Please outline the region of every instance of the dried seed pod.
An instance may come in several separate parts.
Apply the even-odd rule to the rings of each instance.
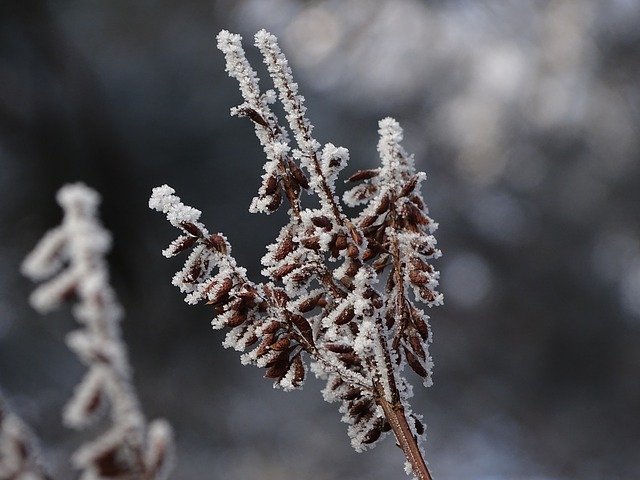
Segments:
[[[273,255],[274,260],[278,262],[282,260],[290,253],[294,250],[295,246],[293,240],[293,235],[290,231],[277,246],[276,250]]]
[[[262,115],[261,115],[255,110],[251,108],[242,108],[237,111],[238,116],[245,116],[251,119],[255,123],[260,125],[266,128],[269,128],[269,125]]]
[[[275,193],[269,196],[271,199],[267,205],[266,207],[269,211],[273,212],[276,211],[281,204],[282,202],[282,197],[281,192],[277,191]]]
[[[370,169],[366,170],[360,170],[350,176],[348,179],[349,182],[353,182],[370,179],[376,177],[379,173],[379,169]]]
[[[287,372],[290,366],[287,361],[277,361],[267,369],[265,374],[265,378],[280,378],[284,376]]]
[[[345,344],[333,343],[325,343],[323,347],[330,351],[336,353],[348,353],[353,352],[353,347],[349,345]]]
[[[422,343],[421,339],[417,336],[413,335],[409,337],[409,342],[415,354],[424,361],[426,357],[426,356]]]
[[[372,406],[372,401],[367,398],[360,401],[353,402],[349,408],[350,415],[354,417],[355,423],[358,423],[365,415],[369,413]]]
[[[378,440],[380,438],[382,431],[382,427],[381,422],[377,421],[374,425],[372,429],[366,434],[362,442],[365,444],[371,444]]]
[[[354,244],[349,244],[347,248],[347,256],[351,258],[357,258],[359,254],[359,250],[357,246]]]
[[[378,219],[377,215],[372,215],[364,217],[359,223],[360,228],[365,228],[371,226]]]
[[[418,286],[424,285],[429,282],[429,276],[427,275],[423,272],[418,270],[411,270],[408,275],[411,282],[415,285],[420,285]]]
[[[418,179],[418,175],[413,175],[407,182],[403,187],[399,195],[399,197],[404,197],[410,194],[415,188],[417,184]]]
[[[343,233],[338,233],[335,239],[335,245],[338,250],[343,250],[348,247],[346,246],[348,245],[347,238]]]
[[[305,247],[310,249],[316,251],[320,249],[319,237],[317,236],[313,236],[309,237],[306,237],[301,240],[301,244]]]
[[[295,269],[300,267],[300,264],[285,264],[272,271],[272,276],[277,279],[281,279],[285,276],[292,272]]]
[[[294,370],[294,379],[293,383],[297,386],[301,384],[304,380],[305,376],[305,367],[300,354],[297,354],[293,359],[292,363]]]
[[[331,221],[328,217],[324,216],[318,216],[310,218],[312,222],[317,228],[322,228],[328,231],[332,229],[333,225]]]
[[[267,324],[261,331],[265,334],[272,334],[279,330],[283,325],[282,323],[276,320],[273,320]]]
[[[362,259],[363,261],[367,261],[375,257],[376,253],[375,249],[368,248],[363,252]]]
[[[391,425],[385,418],[382,422],[382,424],[381,428],[382,432],[387,432],[391,430]]]
[[[419,361],[413,354],[412,352],[405,347],[403,347],[404,354],[408,364],[413,369],[415,373],[424,378],[427,377],[427,372]]]
[[[432,290],[429,289],[425,287],[421,287],[423,288],[420,288],[420,293],[423,298],[428,302],[432,302],[435,300],[435,296]]]
[[[339,397],[343,400],[350,401],[354,400],[358,398],[362,395],[362,390],[358,388],[351,388],[346,392]]]
[[[275,342],[271,347],[274,350],[279,351],[283,351],[289,348],[289,347],[291,343],[290,337],[286,336],[284,336]]]
[[[290,318],[292,322],[297,328],[303,336],[307,341],[313,344],[313,339],[312,330],[311,326],[306,318],[300,315],[292,314]]]
[[[247,319],[247,314],[246,310],[241,310],[235,312],[225,323],[226,327],[233,328],[242,325]]]
[[[418,436],[420,436],[424,434],[425,430],[424,424],[417,418],[416,417],[412,415],[412,418],[414,422],[416,432]]]
[[[385,213],[388,210],[391,203],[389,195],[384,195],[381,199],[375,211],[376,215],[381,215]]]
[[[360,366],[361,364],[360,358],[353,352],[348,352],[350,353],[343,353],[339,354],[339,357],[343,362],[344,363],[349,366]]]
[[[377,272],[375,273],[380,273],[388,264],[388,259],[389,261],[390,255],[386,253],[376,259],[376,260],[372,265],[373,269]]]
[[[422,210],[418,209],[413,203],[406,203],[404,207],[405,214],[408,221],[411,225],[427,225],[429,222],[428,217],[424,214]]]
[[[167,250],[167,254],[174,256],[192,247],[197,243],[198,237],[192,236],[182,236],[175,241],[171,243]]]
[[[271,175],[267,177],[267,178],[263,183],[265,196],[266,195],[272,195],[277,191],[278,187],[278,180],[276,176],[275,175]]]
[[[420,335],[423,341],[427,341],[429,334],[429,327],[425,320],[421,316],[418,312],[414,310],[411,316],[412,322],[416,329]]]
[[[335,322],[336,325],[344,325],[348,323],[353,319],[355,315],[354,308],[353,306],[346,307],[336,318],[334,322]]]
[[[212,234],[207,238],[207,242],[217,251],[224,254],[227,252],[227,246],[226,241],[222,235],[218,234]]]
[[[184,222],[180,223],[181,228],[192,235],[198,237],[202,237],[202,231],[199,227],[194,224],[190,222]]]
[[[413,196],[409,197],[410,199],[419,209],[424,211],[425,206],[423,200],[417,195],[411,195]]]
[[[207,304],[215,304],[221,302],[227,295],[233,287],[233,281],[231,278],[227,277],[220,281],[213,282],[205,289],[205,293],[207,300],[208,298]]]
[[[344,382],[341,378],[337,376],[333,376],[330,380],[328,384],[328,388],[333,391],[337,390],[340,387],[344,384]]]
[[[409,264],[410,264],[412,268],[425,272],[431,272],[433,269],[429,264],[425,262],[421,259],[418,257],[414,256],[409,260]]]
[[[289,160],[289,169],[293,177],[300,186],[305,189],[309,189],[309,183],[307,178],[299,166],[293,161]]]
[[[323,294],[318,294],[318,295],[308,298],[303,301],[299,303],[297,307],[299,312],[306,313],[312,310],[317,307],[320,300]]]

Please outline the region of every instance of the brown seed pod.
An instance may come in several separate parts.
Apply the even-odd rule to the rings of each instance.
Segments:
[[[265,378],[280,378],[284,376],[287,372],[290,366],[287,361],[278,361],[272,365],[267,369],[265,374]]]
[[[317,228],[322,228],[328,231],[332,229],[333,225],[331,221],[328,217],[324,216],[318,216],[310,218],[312,222]]]
[[[362,395],[362,393],[361,389],[357,388],[351,388],[346,392],[339,397],[343,400],[351,401],[354,400],[358,398]]]
[[[271,347],[274,350],[279,351],[283,351],[289,348],[289,347],[291,343],[290,337],[286,336],[284,336],[275,342]]]
[[[253,122],[262,126],[269,129],[269,125],[262,115],[261,115],[255,110],[251,108],[244,108],[239,110],[238,111],[238,116],[244,116],[250,118]]]
[[[353,352],[353,348],[349,345],[345,344],[333,343],[325,343],[323,347],[330,351],[336,353],[348,353]]]
[[[359,250],[357,246],[353,243],[348,245],[347,250],[347,256],[351,258],[357,258],[359,254]]]
[[[428,302],[432,302],[435,300],[435,296],[433,291],[425,287],[421,287],[423,288],[420,288],[420,293],[423,298]]]
[[[323,294],[318,294],[318,295],[308,298],[298,304],[298,310],[302,313],[306,313],[312,310],[317,306],[319,301]]]
[[[334,321],[336,325],[344,325],[348,323],[353,319],[355,315],[354,308],[353,306],[346,307],[340,314],[339,313]]]
[[[408,275],[410,280],[412,284],[417,285],[419,286],[424,285],[429,282],[429,276],[427,275],[423,272],[419,270],[410,270]]]
[[[409,342],[415,354],[424,361],[426,359],[426,355],[423,347],[421,339],[417,336],[413,335],[409,337]]]
[[[300,264],[285,264],[272,271],[272,276],[277,279],[281,279],[285,276],[292,272],[292,271],[300,267]]]
[[[307,341],[313,344],[313,339],[312,330],[311,326],[306,318],[300,315],[292,314],[290,318],[292,322],[297,328],[303,336]]]
[[[282,323],[276,320],[273,320],[267,324],[261,331],[265,334],[272,334],[278,331],[283,325]]]
[[[293,177],[300,186],[305,189],[309,189],[309,183],[307,178],[303,172],[297,164],[289,159],[289,169]]]
[[[377,219],[377,215],[371,215],[363,218],[359,223],[359,227],[362,228],[366,228],[374,224]]]
[[[376,422],[373,427],[365,436],[362,442],[362,443],[367,444],[371,444],[378,440],[382,432],[382,427],[381,422]]]
[[[226,253],[227,249],[227,245],[226,241],[222,235],[218,234],[211,234],[207,240],[210,245],[217,251],[222,253]]]
[[[320,249],[319,237],[314,235],[314,236],[304,238],[301,240],[301,244],[305,247],[312,250],[316,251]]]
[[[185,236],[178,239],[181,241],[177,241],[171,244],[169,247],[171,255],[176,255],[194,246],[198,239],[198,237],[192,236]]]
[[[412,203],[406,203],[404,207],[405,214],[408,221],[411,225],[426,225],[429,223],[428,219],[422,210],[421,210]]]
[[[267,195],[272,195],[277,191],[278,187],[278,180],[276,176],[274,175],[270,175],[263,183],[264,190],[264,194]]]
[[[202,237],[202,231],[199,227],[194,224],[190,222],[183,222],[179,224],[181,228],[192,235],[198,237]]]
[[[207,304],[215,304],[221,302],[227,295],[233,287],[233,279],[227,277],[222,280],[217,282],[213,282],[205,289],[205,293],[208,299]]]
[[[386,212],[389,208],[390,204],[390,199],[389,195],[384,195],[381,199],[375,211],[376,215],[381,215]]]
[[[403,347],[404,354],[408,364],[413,369],[415,373],[424,378],[428,377],[427,376],[427,372],[417,358],[407,348]]]
[[[419,315],[417,311],[413,310],[411,318],[412,318],[412,322],[416,329],[420,335],[423,341],[427,341],[429,334],[429,329],[428,325],[424,319]]]
[[[371,169],[367,170],[360,170],[350,176],[348,179],[349,182],[354,182],[369,179],[376,177],[379,173],[379,169]]]
[[[273,194],[269,196],[267,196],[271,198],[269,202],[266,207],[269,211],[273,212],[276,211],[281,204],[282,202],[282,197],[281,192],[277,191]]]
[[[416,433],[420,436],[424,434],[425,430],[425,428],[423,424],[419,419],[414,416],[412,416],[412,418],[414,422]]]
[[[339,354],[339,357],[343,362],[344,363],[349,366],[360,366],[361,364],[360,358],[353,352],[348,352],[350,353],[343,353]]]
[[[399,197],[404,197],[411,193],[415,188],[417,184],[418,179],[418,175],[413,175],[407,182],[403,187],[399,195]]]
[[[304,381],[305,375],[305,367],[300,354],[298,354],[293,357],[292,363],[294,370],[294,377],[293,381],[294,385],[298,386]]]
[[[421,198],[417,195],[412,195],[410,198],[410,199],[420,210],[424,210],[425,206],[424,203]]]
[[[328,384],[328,388],[333,391],[337,390],[340,387],[344,384],[344,382],[340,377],[336,376],[335,376],[330,379],[330,380]]]
[[[244,309],[236,312],[225,322],[226,327],[233,328],[243,324],[247,318],[247,313]]]
[[[347,238],[343,233],[340,233],[335,236],[335,247],[339,250],[343,250],[348,247],[346,246],[348,245]]]
[[[289,232],[281,241],[278,245],[273,255],[274,260],[279,262],[285,258],[289,254],[294,250],[295,246],[293,240],[293,233]]]

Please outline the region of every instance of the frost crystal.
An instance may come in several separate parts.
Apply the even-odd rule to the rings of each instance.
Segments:
[[[47,312],[56,308],[68,299],[75,298],[74,315],[83,328],[68,334],[67,341],[69,348],[75,352],[88,370],[66,407],[63,415],[64,422],[69,428],[82,429],[93,423],[108,406],[111,424],[107,432],[82,446],[74,455],[73,461],[83,479],[122,478],[141,478],[159,480],[166,477],[172,449],[171,428],[161,420],[161,435],[157,432],[156,421],[147,427],[132,385],[131,372],[119,326],[122,310],[109,283],[108,269],[104,258],[111,245],[111,237],[97,220],[98,193],[82,184],[66,185],[58,192],[57,199],[64,212],[64,218],[61,225],[48,232],[23,262],[23,273],[35,281],[45,281],[32,294],[31,303],[38,311]],[[201,212],[187,207],[180,209],[172,203],[171,192],[165,189],[154,200],[160,208],[165,208],[171,222],[196,221]]]
[[[274,379],[274,385],[288,391],[302,386],[308,366],[316,376],[327,381],[322,395],[328,402],[337,402],[354,448],[359,452],[370,447],[392,430],[406,456],[410,471],[421,480],[430,480],[420,442],[425,432],[419,415],[413,414],[409,402],[413,389],[404,374],[406,364],[430,386],[432,362],[427,349],[432,337],[426,313],[415,305],[423,303],[430,307],[442,303],[442,295],[436,291],[439,275],[428,262],[440,255],[433,234],[437,225],[429,218],[419,188],[426,175],[415,172],[413,159],[401,146],[402,128],[390,117],[380,122],[378,151],[381,158],[381,168],[356,172],[349,181],[361,182],[345,194],[344,201],[349,206],[364,205],[357,218],[348,218],[335,192],[335,181],[350,157],[347,149],[328,143],[323,147],[312,135],[313,128],[290,67],[273,34],[262,30],[255,35],[255,44],[260,51],[283,108],[292,139],[268,105],[275,101],[275,92],[260,93],[257,75],[246,59],[240,36],[223,30],[218,36],[218,47],[226,57],[226,72],[238,81],[243,101],[231,114],[250,118],[267,157],[262,182],[250,207],[250,212],[274,213],[286,197],[290,218],[262,259],[264,283],[253,283],[231,255],[231,246],[221,233],[209,234],[193,208],[185,206],[167,185],[154,189],[148,206],[163,213],[182,234],[162,252],[166,257],[191,250],[184,266],[172,281],[183,292],[188,303],[204,302],[214,309],[213,327],[229,329],[223,345],[242,352],[241,363],[266,368],[265,377]],[[313,208],[303,205],[300,196],[302,189],[316,195],[319,204]],[[386,277],[385,285],[378,288],[378,275]]]

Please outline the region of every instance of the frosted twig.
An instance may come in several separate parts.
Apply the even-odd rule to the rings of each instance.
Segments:
[[[301,387],[307,370],[304,358],[309,360],[312,373],[328,382],[322,394],[328,402],[338,402],[354,449],[365,451],[391,430],[405,454],[409,469],[420,480],[431,480],[418,439],[425,434],[420,415],[412,413],[409,401],[413,391],[403,372],[406,363],[430,385],[431,360],[427,349],[431,336],[426,315],[413,304],[420,301],[432,306],[441,303],[441,295],[435,291],[438,275],[425,260],[439,256],[433,236],[424,231],[436,225],[427,217],[425,205],[417,189],[425,174],[413,172],[413,162],[400,145],[402,131],[395,120],[385,119],[380,124],[381,168],[357,173],[350,180],[366,182],[352,189],[344,199],[348,205],[366,204],[362,213],[352,220],[346,216],[335,190],[335,181],[350,157],[347,150],[329,143],[322,147],[312,135],[313,128],[287,60],[273,35],[263,30],[255,35],[255,44],[262,54],[298,148],[290,149],[287,133],[267,104],[274,100],[274,93],[260,94],[257,75],[247,60],[239,36],[223,30],[218,36],[218,46],[225,55],[227,73],[238,81],[244,102],[231,113],[251,119],[267,157],[263,182],[249,211],[275,212],[284,197],[290,202],[290,219],[262,259],[265,283],[253,283],[231,255],[231,246],[221,233],[210,235],[199,219],[200,212],[184,205],[169,186],[155,187],[148,206],[167,215],[170,222],[181,230],[181,235],[163,252],[167,257],[191,249],[184,267],[174,276],[173,283],[185,293],[188,304],[203,301],[214,307],[213,327],[229,329],[223,345],[244,352],[240,360],[266,369],[265,377],[274,379],[274,385],[287,390]],[[302,189],[308,189],[318,197],[319,207],[304,207],[299,196]],[[377,288],[378,274],[391,264],[390,275],[382,292]]]
[[[166,478],[172,453],[172,431],[165,420],[156,420],[147,426],[132,384],[131,370],[119,326],[122,310],[109,283],[108,269],[104,258],[111,245],[110,235],[97,220],[98,193],[82,184],[65,185],[58,193],[57,200],[64,212],[62,224],[47,233],[22,264],[23,273],[35,281],[44,281],[31,295],[31,304],[42,313],[53,310],[70,298],[77,299],[73,311],[82,328],[67,334],[67,345],[89,369],[65,408],[63,418],[65,424],[70,428],[83,429],[93,423],[108,406],[111,422],[108,431],[83,445],[73,456],[74,466],[83,473],[81,479],[124,478],[158,480]]]
[[[17,415],[9,411],[5,401],[0,393],[0,479],[13,480],[48,480],[38,458],[32,434]]]

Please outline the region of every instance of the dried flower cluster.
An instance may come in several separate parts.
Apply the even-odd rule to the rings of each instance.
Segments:
[[[441,255],[431,234],[437,225],[429,218],[419,188],[426,175],[414,171],[413,160],[400,145],[402,131],[395,119],[381,120],[379,149],[382,165],[379,169],[356,172],[349,180],[358,183],[343,199],[349,206],[364,205],[361,214],[350,220],[335,192],[335,179],[348,162],[349,151],[329,143],[323,146],[311,135],[313,129],[286,58],[273,35],[263,30],[254,36],[276,90],[259,91],[258,76],[247,60],[239,36],[223,30],[218,36],[218,48],[225,54],[227,73],[238,81],[244,102],[231,110],[232,115],[250,118],[267,158],[261,185],[249,211],[271,214],[287,199],[290,219],[262,259],[265,283],[253,283],[231,254],[231,247],[222,233],[211,234],[200,221],[200,211],[183,204],[172,188],[165,185],[154,189],[148,206],[166,214],[171,224],[181,230],[181,236],[162,252],[167,258],[191,249],[184,267],[173,277],[173,282],[186,296],[187,303],[205,302],[214,308],[213,327],[229,329],[223,345],[242,352],[242,362],[266,369],[265,377],[274,379],[275,386],[288,390],[302,387],[309,363],[314,374],[328,382],[323,392],[325,400],[339,403],[354,449],[366,450],[391,430],[407,457],[406,470],[421,480],[430,479],[420,443],[425,431],[418,415],[412,412],[409,402],[413,389],[403,373],[406,365],[431,385],[431,360],[427,350],[431,337],[427,314],[414,304],[418,301],[430,307],[442,303],[442,296],[437,292],[438,274],[428,262]],[[282,105],[294,142],[269,106],[278,99]],[[300,196],[302,189],[318,198],[318,207],[303,207]],[[385,288],[376,288],[380,278],[386,278]]]
[[[11,480],[48,480],[39,462],[31,434],[19,417],[9,411],[4,400],[0,394],[0,479]]]
[[[38,311],[45,313],[54,310],[67,300],[75,298],[74,315],[83,327],[67,335],[67,344],[87,367],[88,371],[66,406],[63,417],[65,425],[75,429],[83,429],[91,425],[108,409],[111,422],[107,431],[82,446],[73,456],[73,464],[81,473],[81,480],[115,479],[128,480],[158,480],[166,477],[172,451],[172,430],[165,420],[156,420],[147,425],[132,385],[131,371],[119,326],[122,311],[109,284],[108,271],[104,257],[110,247],[111,237],[95,217],[99,199],[96,192],[81,184],[66,185],[58,192],[57,199],[64,212],[63,224],[48,232],[23,263],[23,273],[35,281],[46,281],[32,293],[31,303]]]

